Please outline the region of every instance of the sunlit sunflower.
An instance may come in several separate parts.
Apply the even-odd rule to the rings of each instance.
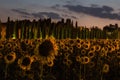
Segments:
[[[56,57],[58,53],[58,45],[57,47],[56,42],[54,38],[52,37],[50,37],[44,40],[43,41],[42,43],[38,44],[37,45],[35,49],[35,52],[34,53],[39,57],[39,61],[43,64],[46,64],[47,63],[47,59],[50,57],[53,61],[55,59],[55,55]]]
[[[104,64],[102,70],[103,73],[108,73],[109,71],[109,65],[108,64]]]
[[[4,56],[4,59],[7,64],[10,64],[14,62],[16,58],[16,53],[15,52],[12,52],[8,53],[8,54]]]
[[[23,70],[30,70],[32,62],[34,61],[34,58],[28,55],[26,55],[24,56],[19,59],[18,58],[18,63],[19,67]]]

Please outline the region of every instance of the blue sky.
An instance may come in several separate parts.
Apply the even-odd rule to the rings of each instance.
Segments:
[[[59,20],[62,18],[71,18],[74,22],[77,21],[78,21],[79,25],[82,26],[92,27],[93,25],[102,28],[102,27],[111,23],[112,24],[118,23],[120,26],[120,8],[119,3],[120,5],[120,0],[1,0],[0,3],[0,17],[1,21],[5,22],[6,21],[8,16],[12,19],[14,20],[19,19],[31,19],[29,20],[35,19],[51,17],[54,21]]]

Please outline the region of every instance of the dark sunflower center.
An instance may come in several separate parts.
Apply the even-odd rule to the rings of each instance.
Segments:
[[[12,55],[8,55],[7,58],[8,60],[12,60],[13,58],[13,56]]]
[[[50,53],[53,49],[53,44],[50,42],[52,41],[46,40],[40,45],[39,46],[39,53],[41,56],[45,56],[45,57],[49,55],[50,55]]]
[[[27,57],[23,59],[22,64],[22,65],[27,66],[30,64],[30,59],[31,58]]]

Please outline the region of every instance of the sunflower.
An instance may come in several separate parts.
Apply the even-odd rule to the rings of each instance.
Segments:
[[[90,43],[86,42],[87,43],[83,44],[83,48],[87,50],[91,49],[90,48]]]
[[[75,40],[74,39],[70,39],[68,42],[69,47],[70,46],[74,46],[75,44]]]
[[[52,37],[50,37],[44,40],[43,41],[43,42],[37,45],[35,49],[35,52],[34,53],[39,57],[39,61],[43,64],[46,64],[47,62],[47,60],[50,56],[51,60],[54,60],[56,58],[54,57],[58,55],[58,45],[57,47],[56,42],[54,38]]]
[[[81,60],[80,56],[78,55],[75,57],[77,62],[80,62]]]
[[[4,45],[2,44],[0,44],[0,50],[3,50],[4,49]]]
[[[91,68],[95,67],[95,62],[91,61],[88,63],[89,68]]]
[[[106,56],[107,56],[108,50],[108,48],[106,47],[102,47],[102,49],[100,51],[100,55],[101,57]]]
[[[101,46],[97,44],[96,46],[95,44],[95,48],[97,49],[94,50],[99,51],[100,51],[101,47]]]
[[[84,49],[81,50],[81,55],[86,55],[87,51]]]
[[[109,71],[109,65],[108,64],[104,64],[102,70],[103,73],[108,73]]]
[[[70,66],[72,63],[73,62],[69,59],[67,58],[69,57],[65,57],[63,60],[63,64],[68,65],[66,66]]]
[[[93,45],[93,46],[90,47],[90,51],[93,52],[95,52],[96,48],[97,47]]]
[[[8,50],[9,49],[12,47],[12,43],[8,42],[5,46]]]
[[[81,57],[81,63],[84,64],[88,64],[90,62],[90,58],[86,56],[82,56],[84,57]]]
[[[30,70],[32,62],[35,60],[34,57],[28,56],[30,55],[26,55],[24,56],[19,59],[18,58],[18,63],[19,67],[23,70]]]
[[[79,50],[81,48],[81,44],[79,43],[77,43],[76,46]]]
[[[52,67],[54,64],[53,60],[49,60],[51,61],[47,61],[47,66]]]
[[[8,53],[8,54],[4,56],[4,59],[7,64],[10,64],[14,62],[16,58],[16,53],[15,52],[12,52]]]
[[[88,52],[88,57],[91,58],[93,58],[95,56],[95,52],[91,51]]]

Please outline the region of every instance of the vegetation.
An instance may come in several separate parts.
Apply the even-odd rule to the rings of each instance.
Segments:
[[[32,22],[28,20],[24,20],[18,21],[19,20],[14,21],[10,20],[9,16],[8,19],[7,23],[4,23],[4,24],[6,27],[6,39],[12,38],[19,39],[35,39],[39,38],[43,39],[47,36],[50,37],[48,36],[53,36],[57,39],[65,39],[67,38],[74,39],[78,38],[83,39],[117,39],[119,38],[118,34],[120,29],[117,24],[113,25],[111,24],[108,26],[104,26],[103,29],[101,29],[96,26],[94,26],[90,28],[79,26],[78,25],[76,21],[75,27],[72,20],[71,19],[67,19],[66,22],[63,18],[62,20],[57,22],[58,23],[52,22],[50,18],[46,19],[39,19],[38,21],[34,20]]]
[[[0,40],[0,79],[3,80],[119,80],[120,78],[120,40],[116,38],[120,38],[118,32],[119,34],[119,28],[117,24],[114,25],[110,24],[109,26],[105,26],[102,30],[97,27],[92,27],[91,29],[84,27],[79,27],[76,21],[75,27],[74,25],[73,27],[73,22],[69,19],[68,18],[65,23],[64,19],[56,23],[52,22],[50,18],[48,19],[41,20],[41,19],[37,21],[33,20],[32,22],[28,20],[16,21],[11,21],[9,17],[7,23],[0,23],[0,33],[1,31]]]
[[[51,38],[43,39],[35,39],[31,40],[25,39],[27,40],[14,39],[16,40],[11,39],[4,41],[0,41],[0,75],[1,80],[119,80],[120,78],[120,40],[114,39],[115,40],[111,40],[97,39],[98,40],[90,39],[89,40],[83,39],[56,39],[56,40],[50,37]],[[43,51],[43,48],[47,50]]]

